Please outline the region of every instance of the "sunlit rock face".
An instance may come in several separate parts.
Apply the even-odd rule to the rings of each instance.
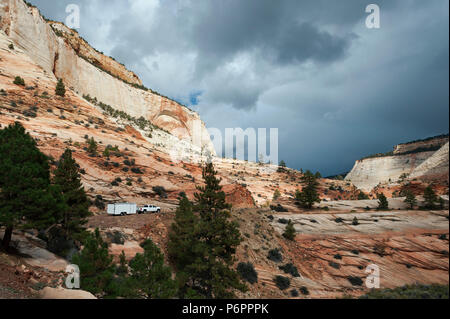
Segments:
[[[397,145],[394,149],[393,156],[386,156],[363,159],[356,162],[351,172],[347,175],[346,180],[351,182],[359,188],[366,191],[370,191],[379,184],[384,184],[395,183],[404,176],[408,179],[420,179],[424,181],[447,182],[449,174],[448,171],[449,166],[448,147],[448,137],[440,137],[432,140]],[[433,151],[425,151],[430,149]]]
[[[143,82],[132,72],[127,70],[123,65],[95,50],[74,31],[59,23],[45,20],[40,14],[37,8],[27,6],[22,0],[0,0],[0,28],[13,42],[16,47],[23,51],[51,77],[63,79],[67,86],[80,95],[88,95],[118,110],[123,111],[136,118],[143,117],[179,138],[194,143],[198,148],[206,150],[211,154],[215,154],[214,148],[205,125],[201,120],[198,114],[170,99],[148,90],[138,88]]]

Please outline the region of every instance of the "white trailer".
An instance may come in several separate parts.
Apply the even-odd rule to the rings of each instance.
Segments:
[[[137,214],[137,204],[127,203],[118,203],[116,204],[108,204],[107,211],[108,215],[119,216],[133,215]]]

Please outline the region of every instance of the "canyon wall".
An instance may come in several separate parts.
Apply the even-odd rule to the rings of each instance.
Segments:
[[[365,191],[370,191],[376,186],[380,184],[386,184],[396,183],[403,176],[407,175],[406,179],[420,179],[427,182],[434,181],[447,181],[449,176],[448,137],[438,137],[411,143],[401,144],[394,147],[394,151],[392,156],[382,156],[357,160],[351,172],[347,175],[346,180],[353,183],[357,187]],[[439,148],[436,152],[435,148]]]
[[[420,165],[433,155],[433,152],[424,152],[420,153],[405,155],[370,158],[357,161],[354,166],[351,172],[347,175],[346,180],[352,183],[357,187],[365,191],[371,191],[376,186],[381,183],[396,182],[404,174],[410,174]]]
[[[198,114],[170,99],[157,94],[152,91],[139,88],[142,83],[135,74],[127,70],[121,64],[93,49],[73,31],[59,23],[47,21],[42,17],[37,8],[28,5],[22,0],[0,0],[0,30],[4,31],[13,42],[15,46],[23,51],[49,74],[56,78],[62,78],[67,86],[80,95],[88,95],[118,110],[123,111],[137,118],[142,116],[180,139],[188,141],[209,152],[215,154],[214,148],[205,125],[201,120]]]
[[[394,149],[394,154],[402,154],[410,152],[414,152],[418,150],[424,150],[432,148],[439,148],[445,145],[449,140],[449,136],[447,135],[443,135],[434,138],[423,140],[407,143],[400,144],[395,146]]]

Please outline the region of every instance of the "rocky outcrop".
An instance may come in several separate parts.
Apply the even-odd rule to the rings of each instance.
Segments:
[[[394,147],[394,153],[395,155],[426,150],[429,149],[433,149],[437,150],[446,144],[449,140],[449,135],[442,135],[436,137],[430,138],[423,140],[400,144]]]
[[[64,299],[68,300],[75,299],[97,299],[96,297],[89,292],[81,290],[73,290],[61,288],[57,288],[45,287],[44,289],[40,291],[39,295],[41,299],[54,299],[52,300],[60,299]]]
[[[372,158],[357,161],[351,172],[347,175],[346,180],[352,183],[357,187],[365,191],[369,191],[379,184],[382,183],[396,182],[404,174],[410,174],[421,164],[426,161],[429,157],[433,155],[433,152],[423,152],[421,153],[395,156],[391,156]]]
[[[214,148],[205,125],[201,120],[198,114],[170,99],[157,94],[150,90],[139,88],[140,80],[131,72],[126,70],[123,66],[93,49],[74,32],[58,23],[48,22],[41,16],[37,8],[28,5],[22,0],[0,0],[0,28],[13,42],[15,46],[24,52],[48,74],[55,79],[62,78],[67,85],[80,95],[88,95],[118,110],[123,111],[136,118],[143,117],[181,139],[185,140],[215,155]]]
[[[346,177],[346,181],[352,182],[355,186],[365,191],[370,191],[379,184],[388,184],[395,183],[401,179],[420,179],[426,181],[432,181],[443,182],[448,181],[449,158],[448,157],[448,136],[441,136],[411,143],[401,144],[394,147],[394,152],[387,155],[368,158],[357,161],[352,170]]]
[[[449,143],[446,143],[443,147],[415,169],[411,174],[410,178],[417,178],[427,180],[438,179],[440,178],[448,180],[449,172]]]

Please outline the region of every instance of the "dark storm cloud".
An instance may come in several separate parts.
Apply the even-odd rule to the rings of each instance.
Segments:
[[[81,0],[31,0],[48,17],[64,21],[66,4],[79,3],[81,10],[81,34],[96,48],[112,56],[137,73],[148,87],[186,103],[192,102],[209,127],[225,128],[230,127],[278,127],[280,131],[280,156],[292,167],[320,170],[325,176],[351,169],[355,160],[370,153],[389,151],[396,143],[448,132],[449,74],[448,1],[444,0],[380,0],[374,1],[352,0],[340,1],[318,0],[233,0],[221,1],[199,0]],[[366,5],[377,2],[381,9],[381,29],[371,31],[365,27]]]

